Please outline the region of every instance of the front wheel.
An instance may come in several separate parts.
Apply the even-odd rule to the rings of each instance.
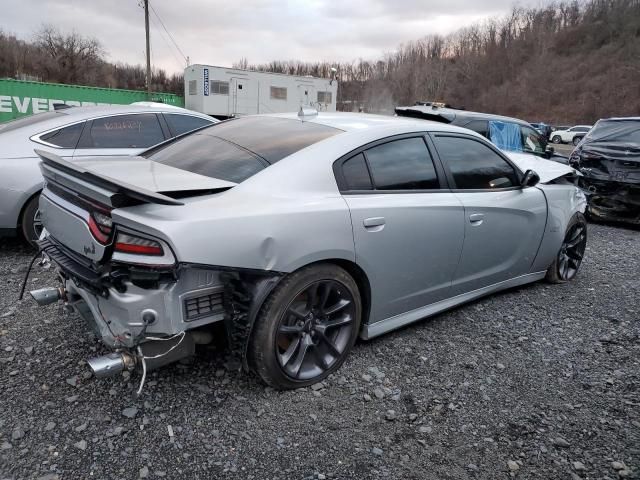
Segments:
[[[574,146],[577,146],[579,144],[583,137],[577,137],[577,136],[573,138],[572,142]]]
[[[558,135],[556,135],[552,137],[552,142],[555,144],[560,144],[562,141],[561,137]]]
[[[328,263],[306,267],[287,276],[270,295],[261,309],[250,341],[249,352],[252,367],[265,383],[277,389],[292,389],[306,386],[319,382],[341,366],[355,342],[359,331],[362,308],[358,287],[352,277],[342,268]]]
[[[32,246],[37,248],[36,240],[37,242],[43,229],[41,218],[38,206],[39,202],[39,194],[31,198],[24,208],[21,220],[21,228],[23,236]]]
[[[572,218],[568,225],[563,242],[554,262],[549,267],[546,274],[546,280],[552,283],[565,283],[572,280],[576,276],[582,261],[586,247],[587,235],[587,223],[584,215],[580,213],[576,213]]]

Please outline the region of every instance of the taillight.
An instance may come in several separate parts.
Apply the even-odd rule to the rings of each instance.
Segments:
[[[113,228],[111,217],[101,212],[95,211],[90,213],[89,220],[89,227],[92,234],[100,243],[104,244],[108,243]]]
[[[117,252],[140,255],[162,256],[164,253],[162,247],[159,242],[130,234],[124,233],[118,233],[116,239],[114,250]]]

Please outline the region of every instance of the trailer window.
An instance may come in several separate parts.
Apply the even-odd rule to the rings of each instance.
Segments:
[[[196,95],[197,93],[197,80],[190,80],[188,83],[188,87],[189,95]]]
[[[331,104],[332,102],[332,92],[328,91],[318,91],[317,94],[317,102],[320,103],[327,104]]]
[[[272,99],[283,100],[287,100],[287,88],[285,87],[279,87],[271,86],[270,89],[270,98]]]
[[[213,80],[210,83],[211,89],[210,87],[210,92],[213,94],[228,95],[229,93],[229,82]]]

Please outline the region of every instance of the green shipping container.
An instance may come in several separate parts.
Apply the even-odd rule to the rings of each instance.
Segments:
[[[145,91],[140,91],[48,83],[7,79],[0,79],[0,122],[53,109],[53,105],[57,103],[63,103],[76,106],[122,104],[129,104],[140,101],[154,101],[176,106],[185,106],[183,97],[173,94],[152,92],[150,99]]]

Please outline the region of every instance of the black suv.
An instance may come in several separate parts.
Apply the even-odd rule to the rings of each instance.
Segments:
[[[427,102],[420,102],[414,106],[404,107],[396,107],[395,112],[397,116],[418,118],[446,123],[470,129],[484,136],[502,150],[523,153],[529,153],[544,158],[567,164],[569,158],[554,154],[554,149],[548,146],[548,140],[527,122],[514,118],[490,114],[469,111],[452,108],[439,104]]]
[[[640,225],[640,117],[629,117],[625,118],[600,119],[573,151],[569,160],[571,166],[579,170],[583,176],[579,178],[579,185],[585,193],[589,202],[587,212],[592,217]]]

